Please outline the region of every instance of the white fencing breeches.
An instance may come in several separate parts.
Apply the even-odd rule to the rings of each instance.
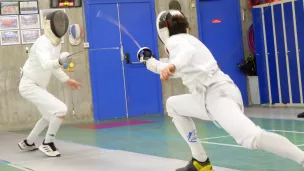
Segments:
[[[197,160],[203,162],[207,160],[207,155],[201,144],[199,138],[197,137],[197,133],[195,125],[191,117],[195,117],[204,120],[210,120],[210,119],[207,113],[204,108],[200,105],[193,95],[189,94],[185,94],[185,95],[174,96],[169,98],[167,101],[167,111],[169,115],[170,116],[174,118],[172,120],[181,135],[188,144],[191,150],[192,154],[193,157]]]
[[[52,116],[65,116],[67,112],[67,106],[61,101],[51,94],[45,89],[38,86],[31,80],[24,76],[23,76],[20,82],[19,89],[19,91],[22,97],[26,99],[35,105],[41,114],[43,118],[49,121]]]
[[[192,140],[186,136],[195,129],[193,121],[188,119],[192,117],[204,120],[209,120],[211,119],[215,121],[236,140],[236,142],[246,148],[253,149],[259,149],[267,151],[283,157],[291,159],[299,163],[304,164],[304,152],[301,150],[284,137],[273,133],[267,132],[254,124],[249,118],[244,115],[243,110],[242,98],[239,90],[233,83],[226,83],[207,90],[206,97],[202,94],[200,99],[198,95],[189,94],[170,97],[167,101],[167,107],[168,115],[172,117],[175,125],[186,141]],[[209,119],[206,110],[208,111],[210,117]],[[188,141],[188,143],[191,148],[191,144]]]

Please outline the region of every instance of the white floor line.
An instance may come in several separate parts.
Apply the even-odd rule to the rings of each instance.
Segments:
[[[211,142],[205,141],[201,141],[202,144],[209,144],[223,146],[235,147],[240,148],[245,148],[239,145],[228,144],[220,143]]]
[[[25,168],[24,167],[12,164],[9,164],[7,165],[18,169],[24,171],[33,171],[33,170]]]
[[[60,159],[60,160],[64,158],[69,158],[83,156],[87,156],[92,155],[90,156],[99,155],[101,154],[101,151],[98,152],[81,154],[66,156],[57,157],[53,157],[42,159],[36,160],[32,160],[21,162],[14,163],[14,164],[18,164],[18,165],[26,163],[29,163],[42,161],[53,160]],[[103,151],[102,150],[102,154],[108,153]],[[96,151],[95,149],[94,151]]]
[[[297,147],[301,147],[304,146],[304,144],[299,144],[301,145],[297,145]]]
[[[279,130],[268,130],[271,132],[277,132],[290,133],[303,134],[304,134],[304,132],[293,131]]]
[[[232,137],[229,135],[225,136],[223,136],[213,137],[200,139],[200,141],[208,140],[213,139],[217,139],[221,138]]]

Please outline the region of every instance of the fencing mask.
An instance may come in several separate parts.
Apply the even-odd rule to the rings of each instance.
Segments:
[[[171,36],[177,34],[182,33],[186,33],[188,32],[189,24],[187,20],[184,15],[180,11],[176,10],[170,10],[168,11],[162,11],[158,16],[156,22],[156,24],[158,35],[162,43],[166,44],[167,39]]]
[[[58,10],[47,15],[44,21],[44,27],[46,36],[49,38],[54,45],[59,45],[60,41],[61,43],[61,38],[64,36],[68,29],[69,24],[69,20],[68,17],[63,11],[59,10]]]

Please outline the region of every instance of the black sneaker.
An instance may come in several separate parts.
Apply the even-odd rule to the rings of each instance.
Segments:
[[[53,142],[51,143],[45,143],[45,141],[43,141],[43,143],[39,146],[39,150],[45,154],[50,157],[59,157],[61,155],[57,148],[55,146]]]
[[[175,171],[215,171],[212,168],[212,166],[208,158],[205,162],[200,162],[193,158],[192,159],[188,164],[188,165],[183,168],[180,168]]]
[[[304,112],[297,115],[299,116],[296,117],[300,118],[304,118]]]
[[[34,144],[36,143],[30,144],[32,145],[28,144],[27,140],[24,140],[19,143],[18,144],[19,148],[22,150],[27,151],[31,151],[38,150],[38,147]]]

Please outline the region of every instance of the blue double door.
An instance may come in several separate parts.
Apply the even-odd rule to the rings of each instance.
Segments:
[[[157,53],[157,40],[155,28],[155,13],[152,1],[138,2],[125,2],[121,3],[101,2],[91,3],[88,1],[86,5],[86,16],[88,40],[90,44],[89,52],[89,56],[94,114],[95,120],[99,120],[137,116],[147,114],[158,114],[163,113],[161,84],[158,75],[152,73],[146,69],[145,65],[139,62],[136,56],[139,47],[147,47],[151,48],[153,52]],[[125,60],[127,55],[130,60]]]

